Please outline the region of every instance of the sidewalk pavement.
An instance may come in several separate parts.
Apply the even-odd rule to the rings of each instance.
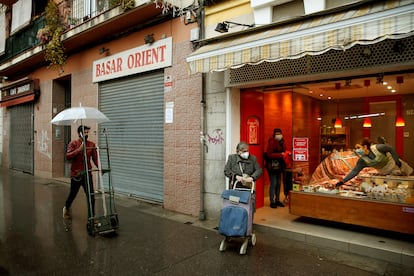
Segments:
[[[278,208],[276,213],[274,208],[264,207],[258,209],[254,217],[254,221],[255,227],[264,227],[272,231],[277,236],[317,246],[338,250],[347,253],[376,258],[377,259],[414,268],[414,236],[375,229],[342,224],[295,216],[290,214],[287,206],[284,208]],[[199,220],[198,218],[164,209],[158,204],[153,204],[125,196],[117,194],[117,203],[126,207],[139,206],[140,211],[152,215],[170,219],[195,226],[214,231],[217,231],[218,219],[214,218],[208,218],[205,220]],[[62,178],[54,180],[69,184],[69,179]]]
[[[380,260],[406,266],[413,267],[413,276],[414,274],[414,236],[410,235],[363,227],[354,226],[291,215],[287,206],[284,208],[277,208],[276,210],[268,207],[263,207],[258,209],[254,217],[255,228],[259,227],[266,228],[278,236],[320,247],[324,247],[341,251],[347,253],[370,257]],[[200,220],[197,218],[163,209],[160,205],[142,202],[123,196],[118,196],[118,203],[126,207],[136,204],[140,204],[140,210],[145,213],[171,219],[180,222],[190,224],[210,230],[217,231],[218,219],[212,219]]]
[[[335,262],[346,262],[346,265],[374,272],[380,275],[414,275],[414,237],[410,236],[390,236],[383,232],[367,233],[362,229],[346,228],[333,224],[304,219],[293,216],[288,213],[288,208],[278,208],[276,214],[274,209],[264,207],[259,209],[255,215],[255,230],[262,235],[269,235],[283,241],[287,247],[294,241],[309,245],[317,251],[319,247],[329,252],[329,256],[336,256]],[[2,199],[7,201],[0,205],[9,206],[0,213],[0,222],[8,219],[9,213],[14,211],[16,215],[24,216],[26,208],[34,208],[34,214],[38,220],[24,222],[29,224],[33,221],[32,229],[28,231],[34,231],[36,236],[52,234],[49,226],[56,229],[57,225],[50,225],[50,218],[44,216],[48,207],[48,212],[53,211],[57,217],[61,217],[61,210],[60,206],[64,201],[67,191],[68,179],[46,179],[6,169],[0,168],[0,182],[0,204]],[[132,214],[138,212],[178,222],[182,224],[194,226],[208,230],[213,236],[217,234],[216,228],[218,223],[217,219],[209,219],[201,221],[197,218],[163,209],[160,205],[141,201],[122,195],[116,195],[116,205]],[[73,211],[85,215],[81,208],[85,209],[83,193],[82,190],[75,201]],[[34,198],[33,202],[27,203],[22,196],[17,196],[22,191],[29,194],[29,198]],[[74,222],[73,227],[83,235],[85,235],[86,230],[83,224],[77,226]],[[387,274],[389,267],[401,269],[405,273]],[[12,230],[0,228],[0,237]],[[7,196],[2,198],[4,194],[12,197],[13,202],[8,202]],[[10,206],[19,206],[17,210],[8,210]],[[122,228],[126,220],[123,216],[120,223]],[[21,225],[21,231],[26,231],[26,226]],[[19,224],[12,227],[19,227]]]

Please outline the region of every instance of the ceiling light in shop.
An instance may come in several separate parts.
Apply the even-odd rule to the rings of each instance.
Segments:
[[[342,128],[342,122],[340,118],[339,117],[339,104],[337,101],[337,116],[334,124],[334,128]]]
[[[364,119],[363,123],[363,127],[366,128],[370,128],[372,127],[372,123],[370,118],[368,117]]]
[[[334,126],[334,128],[342,128],[342,122],[340,118],[338,118],[340,117],[336,118]]]
[[[385,114],[384,112],[380,112],[380,113],[361,114],[362,115],[353,115],[345,116],[344,119],[347,120],[360,119],[374,117],[385,116]]]
[[[396,121],[396,122],[395,126],[398,127],[404,127],[405,125],[405,123],[404,118],[400,117],[398,117]]]

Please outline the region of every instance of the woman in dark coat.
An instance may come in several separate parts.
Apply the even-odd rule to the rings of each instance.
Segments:
[[[248,183],[255,181],[262,175],[262,170],[257,161],[257,158],[253,155],[249,154],[249,145],[245,142],[240,142],[236,148],[236,154],[230,154],[224,168],[224,175],[230,179],[230,188],[232,188],[234,184],[237,184],[237,187],[241,187],[241,184],[248,188]]]
[[[277,128],[273,130],[273,135],[268,141],[266,166],[270,179],[269,195],[270,199],[270,208],[284,207],[284,204],[280,200],[280,193],[281,183],[282,177],[284,173],[285,165],[283,157],[283,153],[285,152],[285,146],[283,137],[281,129]]]

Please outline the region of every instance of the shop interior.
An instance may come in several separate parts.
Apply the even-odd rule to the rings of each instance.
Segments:
[[[414,166],[414,125],[410,116],[414,116],[414,73],[408,72],[390,74],[377,74],[368,76],[336,79],[332,80],[284,85],[279,85],[251,88],[242,90],[241,97],[242,121],[247,120],[254,114],[263,122],[263,127],[260,131],[260,143],[250,145],[251,152],[257,156],[259,161],[264,167],[264,162],[261,156],[266,149],[267,140],[271,137],[274,128],[282,128],[287,149],[293,153],[294,162],[294,183],[299,183],[303,186],[311,182],[314,173],[322,163],[325,158],[336,152],[352,152],[356,144],[366,137],[370,138],[374,143],[385,142],[392,146],[397,152],[400,157],[412,167]],[[258,198],[258,219],[266,221],[295,220],[295,216],[290,215],[287,200],[285,208],[270,209],[269,204],[268,192],[269,188],[269,177],[265,169],[262,180],[258,185],[263,185],[263,203]],[[302,138],[306,137],[308,142],[305,156],[303,160],[295,160],[294,138]],[[241,126],[241,137],[249,138],[248,130]],[[285,197],[282,184],[280,199],[284,201]],[[262,196],[258,190],[257,197]],[[257,106],[263,105],[263,110]]]
[[[287,148],[294,153],[293,138],[304,137],[308,138],[307,152],[304,161],[294,161],[294,179],[299,183],[306,184],[312,179],[312,175],[325,158],[335,152],[353,151],[356,143],[360,143],[363,138],[367,137],[376,143],[384,141],[394,147],[400,157],[413,167],[414,163],[414,155],[409,153],[414,152],[414,126],[412,116],[414,116],[414,93],[412,89],[414,82],[413,73],[409,72],[390,74],[376,74],[367,76],[336,79],[325,81],[301,83],[289,85],[278,85],[256,88],[250,88],[242,91],[248,95],[241,97],[243,111],[243,100],[250,100],[248,94],[261,93],[263,103],[263,133],[262,145],[260,149],[253,148],[252,152],[260,156],[260,151],[265,151],[267,140],[272,134],[274,128],[282,128]],[[266,213],[264,217],[275,216],[282,218],[290,217],[288,208],[270,209],[268,196],[269,178],[266,171],[263,176],[264,196],[263,208],[259,208],[257,212]],[[282,186],[280,200],[285,198]],[[247,136],[242,130],[241,136]]]

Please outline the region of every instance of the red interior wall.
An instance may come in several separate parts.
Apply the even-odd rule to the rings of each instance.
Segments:
[[[266,93],[264,97],[265,97],[264,105],[265,113],[265,144],[265,149],[266,151],[267,141],[271,136],[272,138],[274,128],[280,128],[282,131],[285,140],[286,150],[292,151],[292,137],[293,133],[292,122],[292,92],[286,92]]]
[[[378,97],[370,97],[364,98],[364,110],[365,114],[370,112],[369,108],[369,104],[373,102],[395,101],[396,103],[396,113],[397,117],[399,116],[404,117],[403,114],[403,108],[402,99],[401,95],[392,95],[394,96]],[[395,149],[398,155],[403,159],[404,159],[404,128],[402,127],[395,127]],[[370,129],[366,127],[363,131],[363,136],[366,137],[370,137]]]
[[[269,184],[269,178],[264,167],[263,157],[263,153],[266,149],[267,145],[267,140],[272,136],[274,128],[282,128],[287,150],[292,151],[292,93],[290,92],[265,93],[253,91],[243,91],[241,94],[241,140],[247,141],[247,121],[250,116],[254,116],[260,119],[260,135],[259,139],[260,143],[257,145],[250,145],[250,152],[256,156],[260,165],[263,169],[263,175],[259,180],[257,184],[256,195],[256,206],[259,208],[264,205],[264,198],[265,194],[264,187]]]
[[[308,162],[302,161],[294,162],[294,169],[300,169],[309,179],[320,162],[320,131],[321,123],[318,119],[321,115],[321,106],[319,101],[307,96],[295,93],[293,95],[293,110],[292,108],[293,120],[292,124],[293,130],[293,137],[303,137],[308,138]]]
[[[254,91],[248,92],[241,92],[241,117],[240,136],[242,141],[248,141],[247,128],[247,119],[253,116],[259,119],[259,143],[255,144],[249,145],[249,150],[251,154],[256,156],[259,164],[263,169],[263,138],[264,114],[263,93],[258,92]],[[264,205],[264,178],[263,176],[259,178],[256,184],[256,207],[259,208]]]
[[[268,139],[272,136],[274,128],[281,128],[283,133],[287,150],[292,151],[292,143],[293,137],[307,137],[309,140],[309,162],[295,162],[294,167],[304,169],[304,174],[311,174],[319,163],[319,146],[320,124],[317,119],[320,115],[320,106],[317,101],[305,96],[293,93],[290,91],[278,91],[265,93],[253,91],[243,91],[241,94],[241,140],[247,140],[247,127],[246,122],[250,116],[256,116],[260,121],[260,145],[250,145],[250,150],[257,158],[264,171],[263,175],[258,182],[257,193],[257,207],[262,207],[264,204],[264,197],[268,195],[265,189],[269,183],[269,177],[264,167],[263,158],[263,153],[266,149]]]

